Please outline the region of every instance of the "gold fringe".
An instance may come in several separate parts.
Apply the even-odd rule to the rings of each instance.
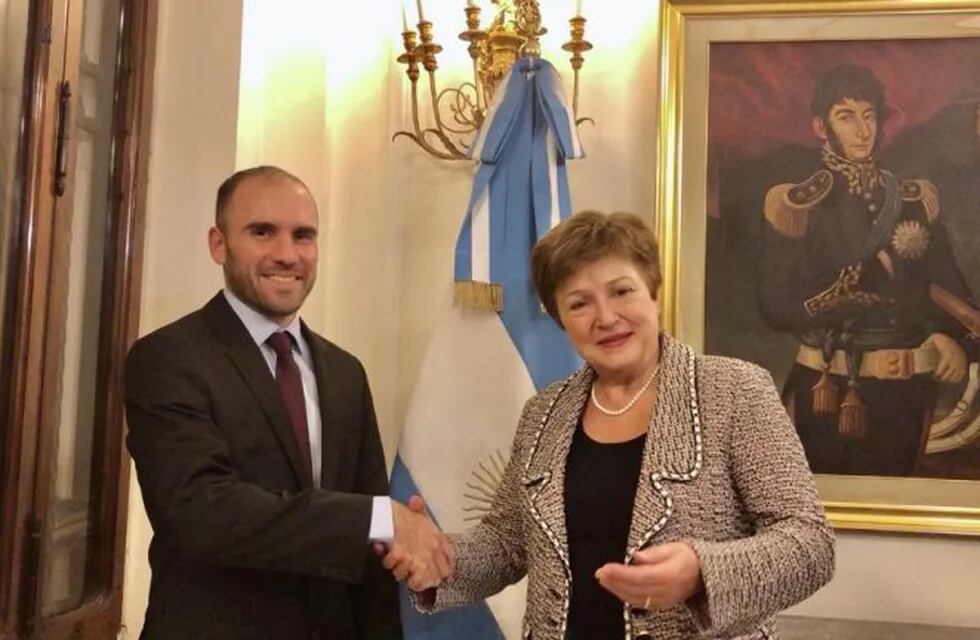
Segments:
[[[929,224],[933,224],[940,214],[940,208],[939,191],[936,185],[928,179],[916,179],[905,181],[917,186],[909,189],[910,193],[903,189],[903,200],[912,201],[921,201],[924,210]]]
[[[802,238],[806,233],[808,222],[809,208],[791,203],[789,199],[789,191],[795,186],[790,183],[773,186],[765,196],[764,213],[766,218],[773,227],[783,236],[794,239]]]
[[[839,433],[843,437],[855,439],[863,438],[867,432],[867,407],[861,400],[854,386],[851,385],[841,405],[838,426]]]
[[[454,281],[454,306],[465,309],[496,312],[501,312],[503,308],[503,289],[501,284],[472,281]]]
[[[829,374],[829,364],[824,364],[821,376],[817,383],[812,387],[813,399],[813,412],[817,415],[831,415],[837,412],[839,404],[839,392],[836,384],[831,381]]]

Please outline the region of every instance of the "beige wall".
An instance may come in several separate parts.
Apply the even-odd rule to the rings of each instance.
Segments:
[[[267,0],[175,1],[162,3],[141,325],[144,333],[200,305],[220,285],[219,273],[207,257],[204,242],[215,185],[235,167],[270,161],[291,168],[309,182],[321,206],[322,245],[320,279],[303,313],[312,326],[362,358],[372,382],[387,454],[391,459],[425,346],[450,289],[453,247],[472,179],[472,164],[435,162],[403,139],[391,144],[390,137],[408,118],[402,71],[390,61],[399,18],[393,4],[369,2],[342,25],[324,15],[324,2],[293,0],[295,12],[272,18]],[[652,7],[640,11],[630,2],[630,11],[606,10],[589,20],[590,37],[598,44],[584,66],[581,115],[592,115],[598,124],[580,129],[588,157],[569,168],[574,208],[625,209],[650,214],[654,195],[656,73]],[[841,534],[838,573],[833,583],[794,611],[798,614],[980,626],[980,609],[975,604],[980,541],[942,538]],[[148,581],[145,557],[149,531],[135,485],[131,500],[124,620],[134,632],[142,620]],[[451,79],[465,76],[465,60],[448,28],[440,31],[446,53],[440,73]],[[459,3],[434,3],[428,12],[438,25],[458,22]],[[545,53],[564,74],[566,55],[555,52],[562,33],[545,42]],[[275,37],[252,31],[261,17],[280,20]],[[545,17],[563,14],[571,2],[544,1]],[[239,85],[239,36],[245,35],[242,81]],[[295,48],[282,47],[283,33],[299,42]]]
[[[320,265],[317,284],[303,308],[303,318],[313,328],[359,357],[368,370],[387,457],[391,461],[397,442],[397,422],[393,410],[400,293],[398,279],[402,202],[397,162],[389,140],[389,123],[400,118],[398,96],[391,96],[388,74],[391,64],[391,40],[376,37],[380,26],[396,18],[383,3],[371,2],[345,8],[345,21],[333,20],[329,4],[314,0],[291,0],[292,12],[283,12],[280,5],[263,0],[243,0],[244,16],[237,166],[274,163],[297,173],[310,187],[320,207]]]

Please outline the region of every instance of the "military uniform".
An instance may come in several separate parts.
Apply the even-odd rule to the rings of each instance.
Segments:
[[[851,162],[824,148],[822,167],[803,182],[776,185],[766,193],[764,245],[759,277],[759,293],[762,315],[773,328],[795,333],[803,343],[782,395],[795,423],[814,473],[911,475],[924,445],[935,399],[935,384],[931,377],[938,355],[925,341],[931,333],[944,333],[965,344],[965,330],[954,318],[936,306],[929,296],[933,283],[968,301],[971,296],[952,257],[941,222],[937,188],[926,180],[900,180],[873,162]]]

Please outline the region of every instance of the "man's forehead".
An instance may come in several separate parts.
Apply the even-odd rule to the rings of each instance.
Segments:
[[[868,101],[858,98],[844,98],[834,103],[830,110],[831,114],[841,111],[856,111],[863,112],[875,109],[874,105]]]
[[[288,178],[274,177],[255,177],[241,183],[232,195],[230,206],[231,212],[247,213],[248,217],[271,213],[284,214],[291,213],[299,215],[312,213],[314,225],[318,214],[314,200],[304,184]]]
[[[250,199],[260,197],[268,197],[278,195],[296,195],[306,197],[312,202],[312,197],[305,185],[301,182],[286,176],[271,175],[273,176],[253,176],[241,182],[233,194],[232,198]]]

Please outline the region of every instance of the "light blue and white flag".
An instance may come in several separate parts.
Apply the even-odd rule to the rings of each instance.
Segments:
[[[560,328],[542,311],[529,278],[529,251],[539,237],[571,213],[565,161],[582,156],[571,110],[562,93],[558,74],[548,62],[537,58],[520,59],[500,83],[486,120],[469,154],[480,162],[456,248],[455,278],[457,306],[446,308],[430,340],[411,401],[392,477],[392,497],[404,501],[415,492],[423,497],[434,517],[445,531],[461,531],[474,525],[486,508],[507,458],[520,412],[526,400],[550,383],[571,373],[581,364]],[[402,623],[408,640],[492,640],[518,638],[525,605],[525,586],[523,581],[483,603],[435,615],[418,615],[402,592]],[[474,308],[495,309],[498,314]]]

